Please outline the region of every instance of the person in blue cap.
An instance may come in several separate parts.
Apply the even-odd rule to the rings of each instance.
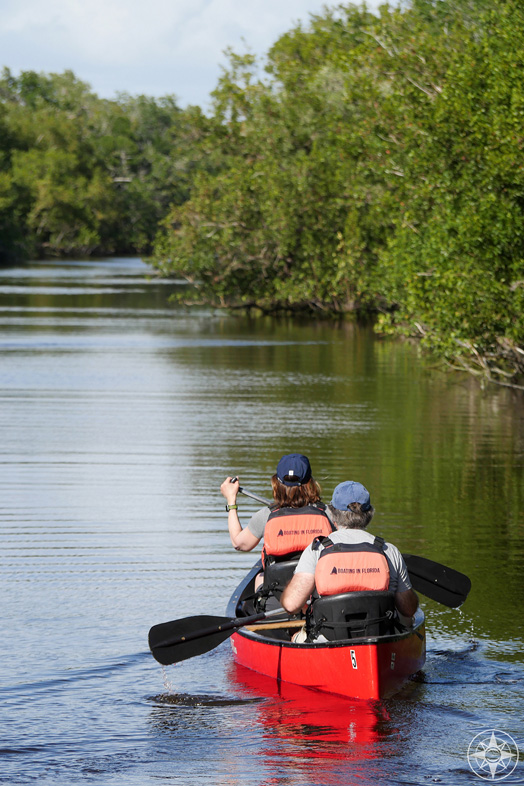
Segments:
[[[396,547],[365,531],[373,517],[374,511],[368,490],[360,483],[353,481],[344,481],[335,488],[331,502],[326,508],[337,530],[326,539],[318,539],[307,547],[301,556],[292,578],[281,596],[281,604],[289,612],[294,614],[301,610],[314,593],[324,596],[353,591],[377,590],[394,592],[394,601],[402,623],[409,627],[418,605],[418,599],[412,587],[403,557]],[[335,568],[335,554],[338,561]]]
[[[237,497],[240,483],[239,479],[229,477],[221,484],[221,493],[225,497],[230,539],[235,549],[241,551],[250,551],[255,548],[264,536],[264,557],[272,555],[282,556],[294,552],[301,552],[317,535],[328,534],[333,530],[325,506],[321,501],[321,487],[312,475],[309,459],[303,454],[294,453],[285,455],[279,460],[276,471],[271,480],[274,502],[272,506],[262,508],[253,515],[245,528],[242,528],[238,515]],[[294,531],[300,531],[299,539],[293,535]],[[300,527],[296,524],[300,516]],[[285,520],[285,528],[281,525]]]

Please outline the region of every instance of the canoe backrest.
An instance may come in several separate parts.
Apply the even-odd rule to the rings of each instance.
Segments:
[[[284,589],[291,579],[298,562],[298,555],[296,558],[276,561],[266,565],[264,572],[264,586],[272,594],[279,598]]]
[[[378,636],[392,633],[394,629],[393,617],[395,612],[394,593],[386,591],[362,591],[329,596],[316,599],[312,604],[311,617],[311,635],[313,639],[320,634],[330,641],[336,640]]]
[[[264,570],[264,579],[263,583],[257,592],[254,599],[254,607],[256,611],[264,611],[280,605],[280,597],[284,589],[292,577],[295,569],[297,565],[300,554],[290,555],[293,559],[282,559],[267,561]]]

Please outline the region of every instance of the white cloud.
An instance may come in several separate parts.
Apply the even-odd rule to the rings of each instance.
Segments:
[[[307,24],[310,12],[320,14],[325,3],[320,0],[147,0],[45,0],[1,0],[0,39],[1,63],[16,73],[21,70],[54,71],[73,70],[78,77],[90,83],[98,94],[109,97],[120,91],[153,95],[176,94],[182,105],[193,103],[206,104],[209,93],[216,85],[220,65],[225,62],[223,52],[229,46],[242,53],[246,47],[262,56],[279,36],[300,20]]]

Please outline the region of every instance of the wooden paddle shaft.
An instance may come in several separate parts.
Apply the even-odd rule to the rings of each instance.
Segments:
[[[287,621],[283,621],[271,623],[264,623],[244,626],[246,630],[253,631],[264,629],[290,628],[301,627],[305,624],[305,620],[289,620]]]

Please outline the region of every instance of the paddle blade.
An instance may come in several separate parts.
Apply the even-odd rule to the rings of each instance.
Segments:
[[[170,665],[207,652],[213,649],[232,635],[235,629],[231,617],[200,615],[159,624],[152,627],[149,632],[149,646],[155,659],[163,665]],[[228,627],[221,630],[221,626]]]
[[[457,608],[465,601],[471,588],[471,581],[466,575],[444,565],[422,557],[407,554],[403,555],[414,590],[438,602],[451,608]]]

